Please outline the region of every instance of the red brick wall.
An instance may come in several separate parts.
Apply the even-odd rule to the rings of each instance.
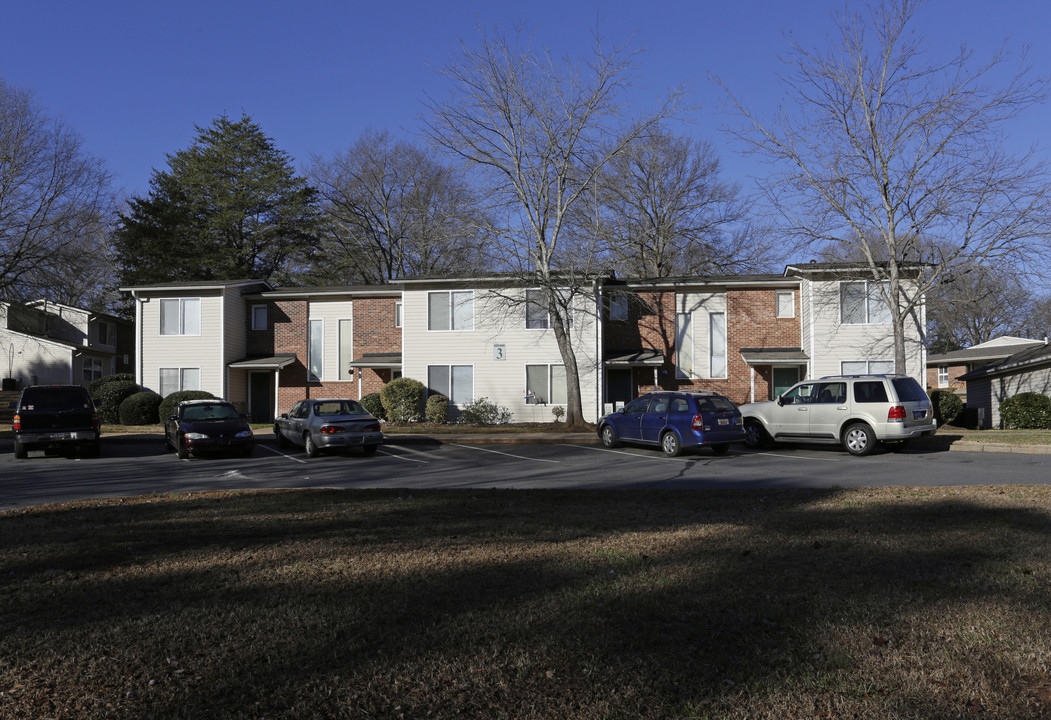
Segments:
[[[927,371],[927,387],[928,391],[937,390],[950,390],[958,394],[966,395],[966,383],[958,379],[961,375],[966,374],[969,370],[968,364],[961,364],[957,365],[948,365],[948,371],[949,383],[947,387],[939,387],[938,380],[938,366],[928,366]]]
[[[629,304],[629,322],[608,322],[604,332],[604,345],[607,350],[652,349],[660,351],[666,361],[658,370],[655,388],[652,367],[636,367],[633,372],[636,393],[641,393],[655,389],[706,389],[722,393],[738,404],[750,402],[752,389],[751,370],[739,352],[741,348],[758,347],[799,347],[801,342],[799,292],[795,292],[796,311],[793,318],[776,318],[776,290],[771,288],[729,289],[726,293],[728,375],[727,379],[677,379],[675,371],[675,291],[640,292]],[[756,367],[755,396],[757,400],[768,399],[772,380],[770,366]]]

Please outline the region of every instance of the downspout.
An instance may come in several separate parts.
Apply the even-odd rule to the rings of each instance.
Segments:
[[[603,356],[603,337],[604,327],[602,310],[603,306],[603,283],[601,278],[595,278],[594,283],[594,290],[596,306],[596,330],[595,334],[596,350],[595,356],[596,368],[596,386],[595,407],[596,413],[595,418],[597,422],[603,415],[603,406],[605,394],[605,372]]]
[[[135,306],[135,366],[136,382],[140,387],[144,387],[143,374],[143,335],[142,306],[145,300],[139,297],[137,291],[132,290],[132,295]]]
[[[220,374],[220,392],[219,396],[228,401],[232,399],[228,396],[229,378],[230,369],[226,366],[225,355],[226,295],[226,288],[220,293],[220,314],[219,341],[218,345]]]

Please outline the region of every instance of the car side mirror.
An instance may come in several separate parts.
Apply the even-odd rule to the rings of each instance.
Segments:
[[[279,417],[281,418],[279,419],[288,419],[288,413],[281,413]]]
[[[778,405],[779,406],[783,407],[784,405],[784,400],[783,396],[778,396],[777,400],[776,401]]]
[[[168,415],[167,421],[169,422],[177,420],[177,415],[170,415],[169,417]]]
[[[625,414],[626,410],[626,407],[623,406],[616,411],[620,414]]]
[[[11,401],[13,402],[9,402],[8,408],[12,410],[17,410],[18,408],[17,409],[18,404],[17,401]]]

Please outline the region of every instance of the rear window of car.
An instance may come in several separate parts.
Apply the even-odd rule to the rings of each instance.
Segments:
[[[891,379],[897,393],[899,402],[922,402],[927,400],[926,393],[916,380],[911,377]]]
[[[20,410],[27,411],[55,412],[63,410],[86,410],[92,408],[92,402],[88,393],[84,388],[76,387],[57,387],[53,388],[38,388],[24,391],[21,397]]]
[[[697,398],[698,407],[700,412],[722,412],[735,410],[736,406],[728,399],[720,396],[711,396],[713,397]]]
[[[858,403],[885,403],[889,401],[883,381],[858,381],[854,383],[854,400]]]

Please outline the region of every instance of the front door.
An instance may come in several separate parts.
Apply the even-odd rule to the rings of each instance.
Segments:
[[[272,396],[273,372],[255,372],[249,373],[249,416],[251,422],[260,423],[268,423],[274,421]]]
[[[794,367],[773,367],[772,371],[773,389],[773,397],[769,399],[774,399],[782,394],[788,389],[799,381],[799,368]]]
[[[631,369],[608,369],[606,375],[606,398],[605,402],[611,404],[614,409],[619,405],[623,405],[629,402],[634,396],[632,384],[632,373]]]

